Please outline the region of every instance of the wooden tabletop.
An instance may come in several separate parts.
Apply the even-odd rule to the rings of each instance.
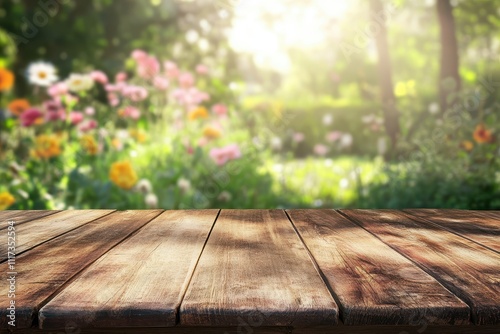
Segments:
[[[432,210],[323,210],[192,210],[171,211],[155,210],[131,211],[96,210],[52,211],[0,211],[0,229],[5,243],[0,252],[2,268],[0,332],[46,333],[362,333],[500,333],[500,211]]]

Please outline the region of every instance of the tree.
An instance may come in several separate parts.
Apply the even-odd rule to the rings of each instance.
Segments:
[[[384,116],[384,122],[386,131],[390,139],[391,146],[388,153],[390,154],[394,153],[400,132],[399,115],[399,111],[397,110],[395,97],[393,89],[391,63],[387,38],[386,17],[383,4],[380,0],[371,0],[370,4],[371,14],[373,18],[378,18],[379,29],[374,35],[378,56],[378,62],[379,82],[381,93],[381,97]]]
[[[436,5],[440,27],[441,54],[440,63],[440,80],[439,84],[440,104],[441,112],[444,113],[454,102],[456,98],[456,93],[460,91],[461,83],[459,72],[459,61],[457,41],[455,33],[455,22],[450,1],[451,0],[437,0]]]

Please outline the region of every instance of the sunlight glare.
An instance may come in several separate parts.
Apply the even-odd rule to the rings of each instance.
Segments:
[[[346,0],[310,0],[307,4],[298,2],[292,5],[286,0],[277,0],[273,1],[263,0],[240,0],[235,7],[235,16],[232,29],[229,33],[230,46],[237,52],[249,54],[253,56],[257,66],[264,68],[270,68],[283,73],[290,71],[291,63],[287,51],[292,48],[305,49],[312,49],[327,42],[328,34],[332,21],[340,19],[348,10],[350,3]]]

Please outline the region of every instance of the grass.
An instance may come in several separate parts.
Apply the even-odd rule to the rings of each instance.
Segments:
[[[358,207],[362,206],[361,200],[363,192],[367,191],[364,185],[385,177],[382,171],[383,161],[379,159],[373,159],[345,156],[341,156],[334,159],[323,159],[311,158],[300,160],[294,160],[285,162],[269,161],[264,168],[273,176],[274,183],[272,190],[277,194],[282,194],[287,200],[285,206],[294,207],[326,207],[330,208],[347,207]]]

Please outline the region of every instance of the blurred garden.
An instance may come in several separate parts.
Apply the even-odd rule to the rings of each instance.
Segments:
[[[426,207],[500,210],[500,0],[306,0],[85,0],[0,0],[0,209],[72,209],[105,208],[127,209],[272,208],[322,207],[393,208]]]

